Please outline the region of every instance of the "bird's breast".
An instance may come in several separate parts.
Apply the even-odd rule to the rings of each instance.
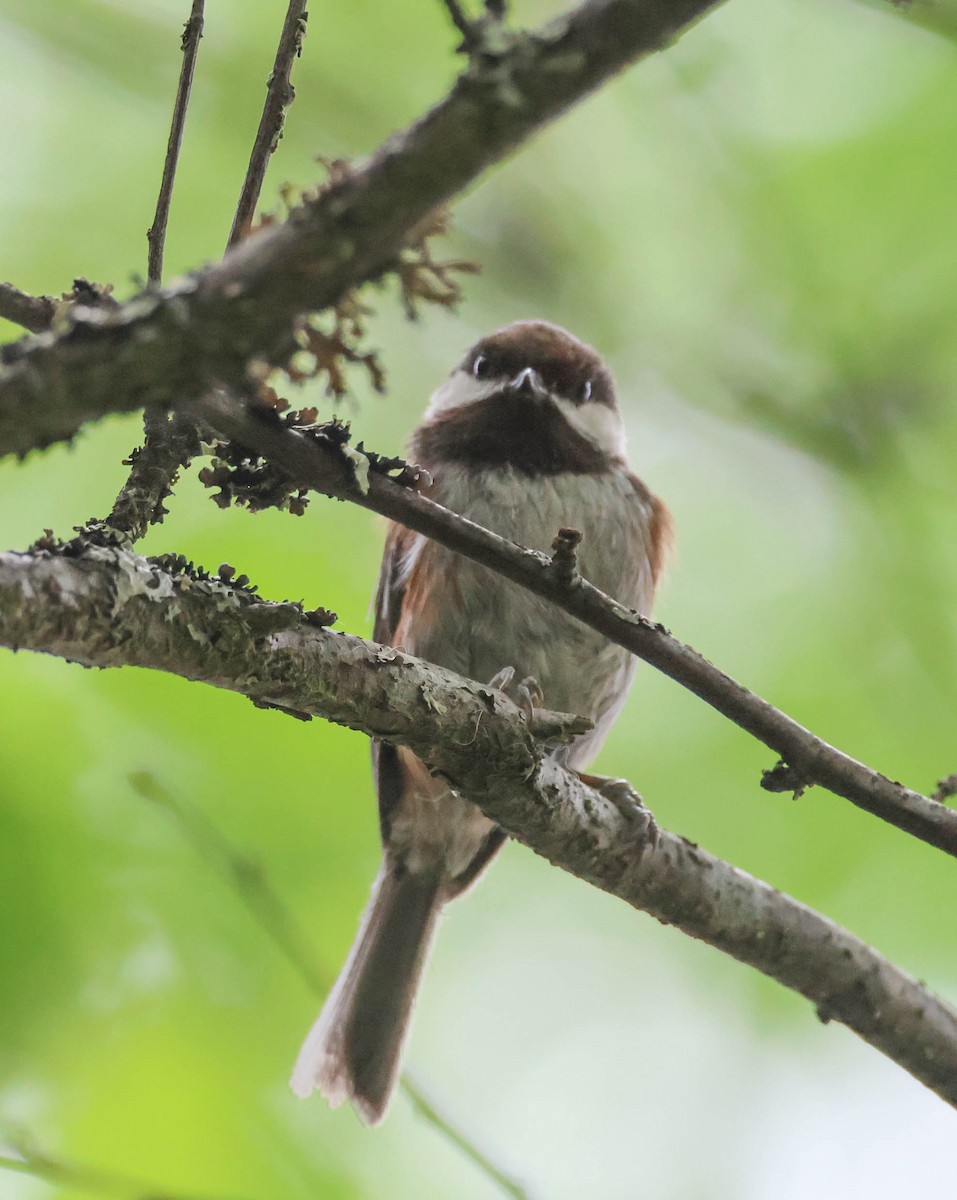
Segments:
[[[481,681],[490,680],[502,667],[513,666],[519,678],[532,675],[541,687],[548,708],[585,714],[601,726],[596,737],[583,739],[581,758],[596,748],[623,699],[634,667],[629,654],[551,604],[475,563],[422,537],[409,541],[396,578],[410,589],[396,642],[412,653]],[[652,517],[651,506],[624,469],[596,475],[552,475],[532,478],[509,471],[476,471],[456,466],[434,469],[434,500],[508,539],[547,553],[560,527],[580,529],[579,567],[583,576],[627,606],[648,610],[654,588],[647,547]],[[417,601],[415,579],[428,581]]]

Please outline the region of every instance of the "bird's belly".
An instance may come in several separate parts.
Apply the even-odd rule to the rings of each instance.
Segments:
[[[435,556],[433,577],[444,581],[428,622],[405,641],[407,650],[484,683],[504,667],[514,667],[518,678],[535,677],[548,708],[585,715],[597,724],[595,732],[577,740],[567,756],[572,765],[583,766],[595,755],[623,701],[632,675],[634,659],[625,651],[551,604],[475,563],[434,544],[422,542],[419,552]],[[455,470],[442,474],[436,500],[509,539],[549,553],[558,529],[570,526],[583,532],[578,562],[583,576],[627,605],[646,608],[651,592],[642,507],[623,472],[598,477],[566,475],[530,478],[507,471],[484,473],[479,479]]]

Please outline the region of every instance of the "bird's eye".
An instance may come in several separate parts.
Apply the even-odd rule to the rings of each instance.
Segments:
[[[591,399],[592,393],[592,382],[590,379],[585,381],[580,390],[580,399],[582,403],[586,403]]]
[[[483,355],[478,355],[474,360],[472,366],[472,373],[475,378],[483,378],[489,374],[490,367],[488,358]]]

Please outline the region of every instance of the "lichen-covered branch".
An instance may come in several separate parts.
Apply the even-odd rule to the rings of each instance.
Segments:
[[[408,486],[402,486],[377,469],[357,477],[355,460],[345,459],[334,440],[283,426],[272,410],[244,407],[219,389],[205,397],[199,409],[213,427],[240,446],[252,448],[296,484],[361,505],[424,534],[551,601],[666,674],[781,756],[783,764],[765,774],[763,785],[769,790],[797,790],[817,784],[950,855],[957,855],[957,813],[939,801],[908,788],[838,750],[780,710],[743,686],[662,627],[627,609],[554,560],[518,546],[440,506]],[[406,484],[415,477],[406,471]]]
[[[553,761],[519,709],[501,693],[389,648],[319,626],[296,604],[268,604],[222,580],[172,573],[159,564],[115,547],[89,547],[74,556],[48,551],[0,555],[0,645],[49,653],[93,667],[135,665],[166,671],[245,694],[257,702],[307,717],[315,715],[409,747],[462,790],[509,833],[562,868],[768,974],[811,1000],[822,1018],[842,1022],[957,1107],[957,1012],[854,936],[808,908],[676,836],[661,831],[653,845],[641,838],[611,802]]]
[[[53,321],[59,306],[57,301],[49,295],[32,296],[9,282],[0,282],[0,317],[18,325],[32,333],[39,333],[49,328]]]
[[[0,283],[0,318],[18,325],[32,333],[40,333],[50,329],[54,322],[67,323],[67,315],[73,306],[115,308],[117,303],[112,297],[112,287],[94,284],[82,276],[73,281],[73,289],[57,298],[48,295],[34,296],[8,282]]]
[[[168,498],[180,470],[187,465],[198,448],[198,433],[192,421],[179,415],[170,416],[164,410],[147,410],[144,415],[144,445],[132,452],[128,461],[130,472],[105,522],[132,544],[144,536],[150,524],[162,522],[167,511],[163,502]],[[156,286],[161,282],[168,219],[195,68],[204,27],[204,0],[192,0],[190,14],[182,33],[181,48],[183,57],[174,101],[169,138],[153,222],[148,232],[148,281]]]
[[[65,329],[7,348],[0,374],[0,454],[18,454],[73,437],[83,423],[106,413],[169,405],[200,396],[217,381],[243,391],[252,360],[284,364],[296,350],[293,325],[296,316],[336,304],[349,288],[384,274],[432,211],[449,200],[542,127],[631,63],[668,44],[719,0],[589,0],[536,30],[515,34],[504,31],[471,54],[469,64],[445,99],[403,132],[390,138],[373,156],[294,209],[288,219],[240,242],[219,262],[164,290],[144,293],[109,314],[75,308]]]
[[[180,473],[200,451],[200,433],[193,419],[159,410],[150,410],[144,419],[144,444],[133,450],[126,462],[132,469],[117,496],[106,522],[113,529],[132,544],[144,537],[150,525],[161,523],[168,512],[165,506]]]

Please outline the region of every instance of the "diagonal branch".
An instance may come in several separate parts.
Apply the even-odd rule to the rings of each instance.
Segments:
[[[675,835],[662,831],[655,842],[637,841],[634,828],[610,801],[557,764],[532,734],[521,711],[501,693],[384,646],[316,626],[297,604],[270,604],[218,580],[173,574],[158,564],[118,548],[90,548],[76,557],[42,551],[0,554],[0,644],[36,650],[97,667],[133,665],[162,670],[248,695],[258,704],[321,717],[411,749],[449,779],[511,835],[567,871],[769,975],[809,999],[823,1019],[841,1021],[952,1105],[957,1106],[957,1012],[853,935],[803,905]]]
[[[148,264],[148,278],[151,283],[158,283],[161,279],[167,226],[176,172],[200,40],[203,36],[205,0],[192,0],[191,13],[184,27],[182,38],[183,59],[175,99],[168,144],[153,223],[147,233],[149,247]]]
[[[227,249],[248,235],[259,199],[267,166],[281,139],[286,111],[296,95],[290,80],[294,60],[299,56],[306,29],[306,0],[290,0],[281,32],[273,69],[267,84],[267,95],[227,244]]]
[[[544,555],[519,547],[375,471],[369,473],[367,487],[358,484],[354,467],[334,446],[262,418],[258,410],[246,410],[219,391],[208,396],[199,408],[213,427],[239,444],[255,450],[296,483],[360,505],[416,530],[548,599],[669,676],[775,752],[788,764],[788,772],[766,772],[765,786],[778,791],[777,777],[785,773],[788,790],[818,784],[891,824],[952,855],[957,855],[957,812],[890,779],[818,738],[802,725],[741,685],[662,627],[626,609],[576,574],[569,577]]]
[[[160,292],[142,294],[108,315],[75,309],[68,327],[7,348],[0,374],[0,454],[19,454],[72,437],[84,422],[105,414],[152,406],[167,407],[201,395],[216,381],[243,390],[250,366],[287,362],[296,349],[293,325],[296,316],[336,304],[350,287],[382,277],[423,220],[535,133],[629,64],[663,47],[716,5],[719,0],[589,0],[532,32],[503,36],[495,49],[474,55],[447,97],[406,130],[391,137],[372,157],[293,211],[288,220],[241,241],[221,261]]]
[[[403,134],[389,140],[369,162],[296,211],[289,221],[243,241],[223,261],[166,293],[141,296],[111,313],[78,308],[68,329],[7,348],[8,367],[0,370],[0,453],[18,453],[71,435],[87,418],[146,405],[173,406],[202,395],[217,380],[245,385],[248,366],[286,357],[296,345],[289,323],[297,312],[333,303],[347,287],[384,271],[411,228],[434,207],[623,66],[660,46],[713,6],[713,0],[592,0],[532,34],[518,35],[498,55],[476,55],[447,98]],[[660,631],[602,602],[585,585],[561,598],[564,606],[670,675],[782,755],[801,783],[819,783],[950,853],[957,853],[957,815],[837,752]],[[510,562],[503,546],[489,542],[433,508],[423,517],[425,501],[378,490],[363,502],[435,537],[556,600],[560,593],[542,580],[542,564]]]
[[[151,410],[144,415],[145,436],[143,445],[133,450],[126,462],[131,470],[118,494],[105,523],[132,544],[144,537],[150,525],[161,523],[168,512],[165,506],[180,473],[201,450],[200,433],[194,421],[183,414],[170,414],[161,410]]]
[[[169,417],[165,411],[146,411],[144,415],[145,444],[129,456],[130,472],[105,523],[131,543],[138,541],[145,535],[150,524],[162,522],[167,510],[163,507],[181,470],[198,450],[197,431],[192,421],[179,415]],[[183,56],[174,104],[170,132],[153,223],[148,231],[148,280],[155,286],[161,281],[167,226],[177,166],[200,42],[203,35],[205,0],[192,0],[190,16],[184,27],[181,45]]]

